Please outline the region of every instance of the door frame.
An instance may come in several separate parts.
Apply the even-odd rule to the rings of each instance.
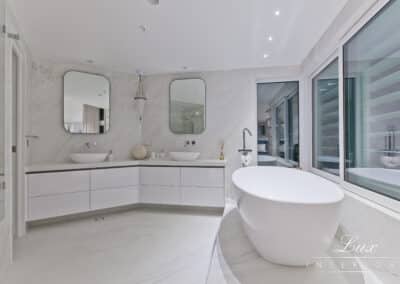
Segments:
[[[301,124],[303,117],[304,113],[302,110],[303,96],[302,83],[303,81],[301,76],[288,76],[284,77],[280,77],[264,79],[256,79],[255,83],[256,85],[255,89],[256,95],[255,94],[256,99],[255,102],[257,106],[258,100],[257,98],[258,94],[258,90],[257,85],[260,84],[285,83],[296,82],[298,85],[298,93],[297,91],[299,102],[298,108],[299,118],[299,162],[293,162],[286,158],[286,156],[288,153],[288,143],[286,143],[285,148],[285,159],[277,157],[280,162],[287,163],[287,165],[296,167],[300,169],[303,167],[304,161],[302,161],[302,154],[301,150],[303,137],[307,137],[304,134],[300,133],[300,129],[303,129]],[[286,97],[277,100],[273,100],[271,114],[272,112],[272,136],[276,136],[276,109],[279,104],[284,103],[285,120],[288,114],[287,109],[287,103],[288,99],[293,97],[296,93],[293,93]],[[273,138],[272,149],[272,153],[276,153],[277,147],[276,142]],[[287,137],[287,127],[285,127],[285,140]],[[258,153],[255,159],[258,160]]]
[[[27,87],[27,65],[26,58],[23,47],[20,46],[20,42],[12,39],[6,39],[6,66],[7,70],[6,75],[6,93],[10,107],[10,111],[8,115],[8,123],[10,128],[8,142],[10,157],[9,156],[10,165],[12,165],[12,155],[11,151],[12,141],[12,117],[14,109],[12,102],[13,92],[12,94],[13,82],[12,84],[13,68],[12,64],[13,52],[18,56],[18,80],[16,104],[17,115],[16,134],[16,148],[17,146],[16,161],[17,165],[16,170],[16,187],[13,183],[12,170],[10,166],[10,175],[8,185],[10,189],[11,206],[11,238],[13,238],[13,228],[16,227],[16,236],[20,237],[26,234],[25,213],[25,174],[24,170],[26,149],[25,144],[25,139],[24,135],[25,131],[24,115],[25,111],[24,104]],[[14,204],[12,189],[16,189],[17,216],[16,217],[17,223],[14,225]]]

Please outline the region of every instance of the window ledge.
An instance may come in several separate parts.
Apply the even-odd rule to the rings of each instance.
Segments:
[[[346,191],[346,194],[367,205],[381,212],[394,218],[398,221],[400,221],[400,201],[387,197],[364,188],[355,185],[344,181],[342,181],[341,184],[342,188]]]

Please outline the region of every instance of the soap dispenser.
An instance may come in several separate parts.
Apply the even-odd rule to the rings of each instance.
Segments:
[[[219,161],[220,160],[224,160],[225,159],[224,154],[224,142],[222,142],[220,149]]]

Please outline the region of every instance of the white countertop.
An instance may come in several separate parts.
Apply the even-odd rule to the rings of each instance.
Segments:
[[[35,164],[24,167],[26,173],[40,172],[59,171],[63,171],[85,169],[107,168],[118,167],[141,166],[164,166],[187,167],[225,167],[227,161],[223,160],[206,160],[184,161],[160,160],[131,160],[127,161],[118,161],[95,163],[84,164],[76,163],[69,163],[47,164]]]

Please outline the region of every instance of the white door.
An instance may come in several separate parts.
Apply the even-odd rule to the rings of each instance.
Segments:
[[[11,260],[11,253],[12,243],[10,239],[10,224],[9,203],[10,197],[9,199],[8,189],[3,187],[5,181],[9,182],[8,165],[9,156],[7,152],[8,139],[8,127],[6,127],[6,121],[8,121],[10,105],[6,97],[5,70],[6,72],[5,63],[5,34],[0,31],[0,184],[2,185],[0,188],[0,270],[4,268]],[[0,28],[5,24],[5,0],[0,0]]]
[[[20,149],[17,149],[17,138],[18,112],[17,103],[18,99],[20,78],[19,73],[19,57],[18,53],[16,49],[12,48],[11,61],[12,87],[11,85],[12,103],[12,161],[11,173],[12,177],[12,196],[13,210],[12,214],[13,220],[12,224],[13,236],[16,237],[17,233],[17,220],[18,212],[17,214],[18,187],[17,168],[18,170],[17,157],[17,151]]]

